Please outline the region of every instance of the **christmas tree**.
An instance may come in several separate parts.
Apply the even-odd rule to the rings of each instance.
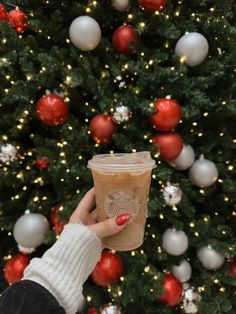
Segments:
[[[13,227],[17,228],[15,238],[21,238],[28,223],[14,225],[26,210],[48,217],[51,227],[37,215],[41,230],[47,231],[42,241],[40,233],[31,238],[36,249],[30,256],[41,256],[54,242],[81,198],[94,183],[87,164],[94,154],[122,152],[150,151],[158,166],[153,170],[144,243],[140,248],[129,252],[116,252],[123,262],[124,269],[118,281],[109,287],[99,287],[90,277],[84,287],[85,304],[83,313],[92,308],[99,308],[110,302],[121,307],[122,313],[150,314],[155,313],[236,313],[236,245],[235,221],[236,209],[234,203],[236,196],[236,134],[235,130],[236,114],[235,76],[236,68],[236,1],[202,0],[197,1],[183,0],[105,0],[55,1],[45,0],[35,1],[31,0],[2,2],[0,9],[0,76],[1,82],[0,99],[0,261],[2,269],[27,243],[17,243],[13,236]],[[0,285],[1,292],[15,279],[2,271]]]

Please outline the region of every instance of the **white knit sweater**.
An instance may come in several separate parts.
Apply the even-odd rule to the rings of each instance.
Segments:
[[[101,256],[101,242],[94,233],[85,226],[81,224],[67,224],[59,238],[56,242],[50,249],[46,251],[42,258],[34,258],[24,272],[24,276],[22,280],[27,279],[37,282],[51,292],[65,310],[67,314],[75,314],[83,303],[82,287],[85,282],[99,260]]]

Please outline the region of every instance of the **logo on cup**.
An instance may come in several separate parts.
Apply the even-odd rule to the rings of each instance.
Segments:
[[[111,218],[119,215],[123,213],[131,213],[131,217],[128,223],[130,223],[136,219],[140,210],[141,205],[139,200],[135,194],[130,192],[124,191],[120,190],[122,191],[116,191],[109,194],[106,196],[104,207],[107,218]]]

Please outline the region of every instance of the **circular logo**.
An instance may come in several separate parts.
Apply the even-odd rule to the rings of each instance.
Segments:
[[[121,191],[116,191],[108,194],[105,200],[104,208],[107,217],[110,218],[117,216],[124,213],[130,213],[131,215],[129,222],[130,223],[135,220],[140,210],[141,205],[139,200],[135,194],[127,191]]]

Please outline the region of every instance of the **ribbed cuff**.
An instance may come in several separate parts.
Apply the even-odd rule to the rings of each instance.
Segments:
[[[58,301],[64,308],[67,314],[75,314],[83,302],[82,289],[83,285],[101,257],[101,242],[97,236],[85,226],[81,224],[69,224],[65,226],[61,236],[50,249],[46,251],[42,258],[34,258],[24,272],[24,276],[22,280],[26,279],[34,281],[40,284],[50,291]]]

